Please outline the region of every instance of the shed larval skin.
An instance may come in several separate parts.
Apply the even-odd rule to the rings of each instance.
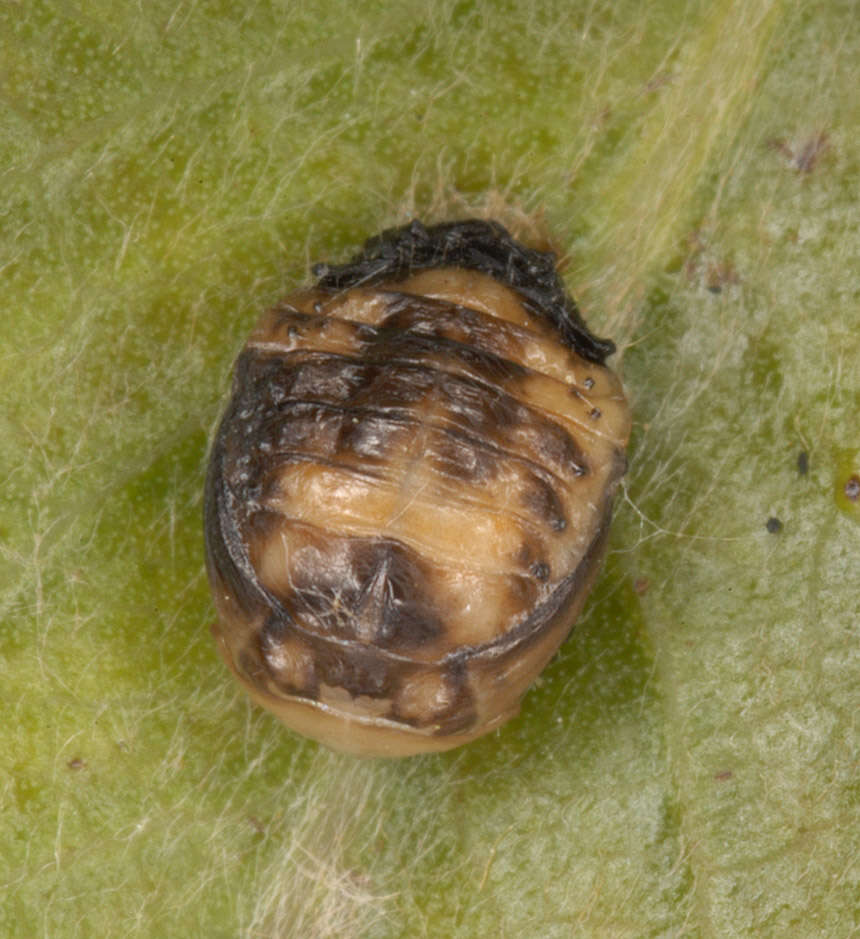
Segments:
[[[546,255],[523,247],[496,223],[470,221],[427,228],[416,223],[370,240],[363,253],[342,268],[321,266],[318,285],[297,291],[263,316],[236,362],[232,397],[213,444],[206,494],[207,564],[217,612],[214,632],[221,655],[252,697],[290,727],[333,748],[365,755],[398,756],[453,748],[493,730],[517,713],[522,696],[568,635],[595,577],[606,541],[614,493],[624,468],[631,419],[619,379],[603,363],[613,344],[590,335]]]

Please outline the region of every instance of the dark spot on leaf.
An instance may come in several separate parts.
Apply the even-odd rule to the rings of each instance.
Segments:
[[[825,152],[829,149],[829,136],[826,132],[822,131],[812,135],[802,142],[793,145],[783,138],[772,138],[767,141],[768,148],[780,154],[794,170],[807,174],[812,172]]]
[[[247,816],[247,821],[258,835],[265,835],[266,830],[264,824],[254,815]]]
[[[766,523],[766,528],[769,533],[776,534],[782,530],[783,524],[781,520],[775,517],[770,517]]]

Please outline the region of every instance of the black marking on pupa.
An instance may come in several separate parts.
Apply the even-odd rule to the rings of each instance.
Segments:
[[[321,289],[345,289],[360,285],[371,285],[385,279],[403,279],[419,271],[449,266],[479,271],[516,290],[529,312],[550,322],[569,346],[585,359],[602,365],[616,347],[611,340],[600,338],[591,333],[556,270],[554,253],[530,249],[518,242],[499,222],[470,219],[426,227],[417,219],[402,227],[389,229],[366,241],[362,251],[342,265],[316,264],[312,269]]]

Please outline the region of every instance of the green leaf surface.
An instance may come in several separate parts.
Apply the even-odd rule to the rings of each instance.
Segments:
[[[0,934],[12,936],[483,937],[860,936],[860,500],[860,12],[855,2],[774,0],[697,2],[354,2],[108,4],[37,0],[0,6],[0,685],[5,703],[0,763]],[[606,568],[579,624],[509,726],[457,752],[393,762],[354,760],[299,739],[246,701],[216,657],[208,626],[214,616],[202,563],[201,496],[208,440],[225,398],[232,361],[260,311],[308,276],[310,262],[342,258],[370,234],[415,215],[432,218],[497,208],[538,214],[568,255],[565,277],[597,333],[613,335],[636,423]]]

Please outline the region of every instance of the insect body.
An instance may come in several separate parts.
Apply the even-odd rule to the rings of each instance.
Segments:
[[[213,444],[205,498],[207,563],[218,615],[214,630],[223,658],[253,697],[294,729],[337,749],[374,756],[450,749],[488,732],[516,713],[522,696],[568,634],[592,583],[605,545],[614,492],[623,472],[630,418],[619,380],[602,364],[614,346],[591,335],[555,271],[553,256],[523,248],[499,224],[473,220],[426,228],[417,222],[370,239],[361,255],[341,267],[317,266],[317,285],[297,291],[263,316],[236,362],[232,397]]]

